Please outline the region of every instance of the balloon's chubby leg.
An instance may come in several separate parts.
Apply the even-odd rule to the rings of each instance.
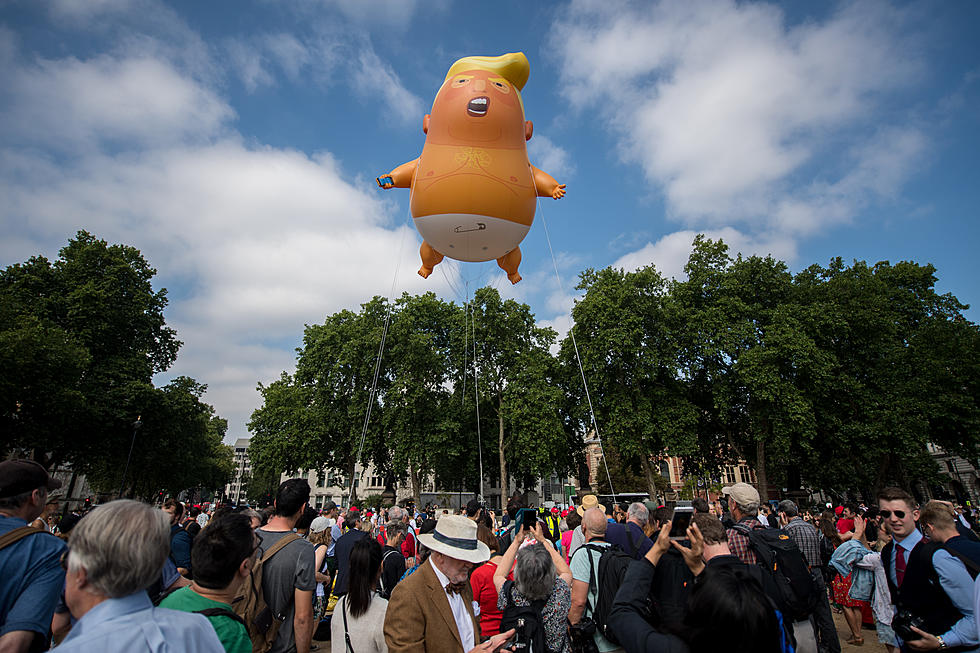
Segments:
[[[423,240],[420,250],[420,256],[422,261],[422,265],[417,273],[425,279],[432,274],[434,266],[439,264],[443,260],[444,255],[437,251],[427,242]]]
[[[515,248],[503,256],[497,259],[498,266],[506,272],[509,280],[513,284],[518,283],[522,278],[518,272],[518,268],[522,260],[522,256],[519,246]]]

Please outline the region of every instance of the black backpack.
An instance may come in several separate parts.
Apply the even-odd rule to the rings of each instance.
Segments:
[[[666,551],[660,559],[653,577],[649,594],[650,622],[657,630],[679,633],[684,627],[684,619],[687,614],[689,597],[694,585],[695,577],[686,564],[681,554],[673,548]]]
[[[733,526],[734,530],[748,537],[752,549],[756,555],[758,564],[771,581],[770,585],[776,588],[777,595],[772,597],[783,614],[793,622],[806,619],[816,608],[820,596],[806,561],[796,543],[785,531],[773,529],[752,529],[739,522]]]
[[[527,606],[519,606],[515,604],[513,594],[514,581],[508,580],[503,584],[502,591],[506,597],[506,605],[503,611],[500,627],[500,632],[505,632],[515,628],[518,641],[530,643],[530,653],[554,653],[547,646],[542,613],[546,600],[533,601]],[[523,620],[523,625],[519,625],[519,620]]]
[[[592,617],[598,631],[608,640],[614,644],[619,644],[618,640],[607,624],[607,620],[617,593],[623,582],[624,577],[629,566],[634,560],[631,556],[614,545],[602,547],[587,543],[583,545],[590,562],[590,570],[589,593],[595,593],[596,599]],[[593,561],[593,552],[597,552],[599,556],[597,581]]]

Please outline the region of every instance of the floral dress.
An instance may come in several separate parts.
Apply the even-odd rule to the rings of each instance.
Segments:
[[[542,610],[542,620],[544,625],[547,648],[558,653],[571,653],[567,630],[567,618],[571,603],[571,588],[562,578],[556,578],[554,587]],[[524,607],[531,604],[529,600],[524,597],[514,584],[512,593],[515,605]],[[498,597],[498,608],[502,611],[506,608],[508,599],[503,587]]]

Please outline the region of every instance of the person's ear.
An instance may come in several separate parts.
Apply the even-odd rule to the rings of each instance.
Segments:
[[[253,565],[253,556],[249,556],[240,563],[238,570],[238,574],[244,578],[247,578],[251,572]]]

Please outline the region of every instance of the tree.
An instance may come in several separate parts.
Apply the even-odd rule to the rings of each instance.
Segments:
[[[652,265],[630,273],[609,268],[600,271],[586,270],[577,289],[585,291],[585,296],[575,304],[572,314],[575,321],[573,328],[584,375],[591,391],[591,405],[605,443],[615,450],[617,459],[642,471],[648,493],[656,497],[658,473],[652,460],[652,455],[682,455],[692,452],[697,414],[687,395],[687,388],[678,374],[680,351],[675,333],[677,324],[667,291],[668,284]],[[590,405],[580,378],[568,378],[568,395],[573,397],[572,416],[581,435],[591,428]],[[571,333],[562,344],[560,357],[565,369],[578,373],[578,363]]]
[[[569,454],[560,411],[560,391],[555,382],[553,368],[546,358],[557,336],[551,328],[538,328],[528,306],[512,300],[502,301],[496,289],[486,287],[477,290],[471,303],[475,354],[474,359],[479,375],[481,392],[488,400],[489,411],[481,411],[481,418],[493,420],[496,433],[499,449],[500,498],[502,506],[507,504],[509,465],[526,476],[539,476],[572,469],[572,458]]]
[[[161,389],[153,387],[152,376],[171,367],[180,346],[174,330],[166,325],[163,312],[167,304],[167,290],[153,288],[154,270],[135,247],[109,244],[82,230],[60,252],[54,263],[38,256],[0,271],[0,423],[2,447],[29,451],[34,458],[49,468],[68,461],[76,472],[87,473],[97,489],[117,491],[127,459],[137,416],[145,417],[134,448],[130,492],[147,497],[160,487],[177,491],[193,486],[218,487],[225,481],[229,458],[221,440],[227,425],[199,400],[206,387],[182,376]]]
[[[248,452],[253,466],[267,473],[331,467],[342,470],[347,478],[354,478],[355,463],[376,462],[379,468],[385,467],[388,456],[378,418],[381,397],[389,383],[387,376],[379,374],[373,401],[371,391],[384,328],[387,303],[383,298],[377,297],[362,306],[361,314],[346,310],[327,317],[323,324],[306,326],[303,347],[298,351],[295,375],[283,373],[280,379],[268,386],[259,385],[264,404],[253,413],[248,427],[254,433]],[[368,422],[363,451],[360,443],[370,399],[373,418]]]

